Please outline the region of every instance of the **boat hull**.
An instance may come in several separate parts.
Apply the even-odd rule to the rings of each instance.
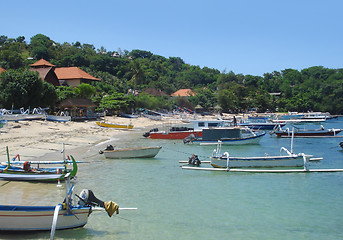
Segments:
[[[202,132],[200,131],[174,131],[166,132],[160,131],[162,132],[150,132],[150,134],[149,138],[154,139],[183,139],[187,137],[192,134],[196,137],[202,137]]]
[[[123,149],[111,150],[107,150],[103,151],[104,154],[106,158],[116,159],[129,158],[152,158],[156,156],[159,152],[161,148],[160,146],[156,147],[143,147],[139,148]]]
[[[343,130],[339,129],[336,129],[338,130],[333,130],[315,131],[305,131],[303,132],[299,131],[294,133],[294,136],[297,137],[309,137],[326,136],[334,136],[338,134]],[[292,137],[292,132],[290,131],[276,131],[275,134],[279,137]]]
[[[71,121],[71,116],[59,116],[51,115],[47,115],[46,118],[47,121],[52,121],[63,122],[67,122]]]
[[[200,139],[193,140],[194,143],[206,144],[211,143],[209,144],[217,143],[219,139],[222,143],[223,144],[228,145],[232,145],[251,144],[259,144],[260,141],[265,134],[266,133],[259,133],[261,134],[256,134],[256,136],[247,137],[237,138],[232,138],[230,139],[224,138],[212,140],[204,140],[200,138]]]
[[[132,129],[133,127],[133,125],[129,125],[115,124],[103,122],[96,121],[96,123],[98,126],[110,128],[123,129]]]
[[[253,167],[251,168],[268,167],[304,167],[304,160],[302,155],[295,155],[291,156],[276,156],[254,157],[229,157],[229,168],[246,168]],[[227,157],[211,157],[211,166],[218,168],[227,168]]]
[[[65,181],[65,176],[68,172],[70,173],[70,177],[72,177],[76,176],[78,169],[77,164],[73,156],[69,156],[72,158],[73,165],[73,169],[70,171],[65,171],[61,173],[56,173],[57,171],[57,167],[55,172],[51,171],[47,171],[41,168],[35,169],[29,170],[31,171],[26,171],[22,168],[18,167],[11,167],[7,169],[3,167],[6,167],[4,166],[0,166],[0,180],[17,181],[34,181],[41,182],[39,181],[48,182],[56,182],[59,180],[63,181],[64,179]]]
[[[280,127],[287,125],[283,123],[284,124],[280,124],[270,123],[272,124],[267,123],[263,124],[265,123],[243,123],[238,125],[241,126],[248,127],[254,130],[272,130],[279,126],[282,126]]]
[[[0,231],[30,231],[47,230],[51,230],[55,206],[18,206],[0,205]],[[72,214],[68,214],[66,210],[60,210],[57,222],[56,229],[66,229],[82,227],[87,223],[90,212],[90,207],[74,207],[70,210]]]
[[[16,181],[53,181],[57,182],[59,180],[57,179],[63,180],[64,178],[64,174],[30,174],[24,173],[26,174],[16,173],[0,173],[0,178],[1,180]]]

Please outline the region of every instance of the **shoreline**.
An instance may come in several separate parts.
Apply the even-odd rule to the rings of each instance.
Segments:
[[[126,118],[114,116],[107,116],[106,119],[109,123],[123,124],[127,125],[131,123],[135,126],[130,130],[99,127],[95,121],[73,122],[75,121],[63,122],[57,122],[42,120],[21,121],[15,122],[8,122],[4,127],[0,129],[0,141],[2,145],[0,148],[0,162],[7,162],[6,146],[8,146],[10,159],[19,154],[22,161],[43,160],[61,160],[61,152],[64,144],[67,156],[73,152],[84,153],[88,151],[78,151],[77,149],[88,149],[106,142],[114,138],[125,136],[127,133],[148,131],[152,128],[161,127],[165,127],[173,125],[180,125],[185,124],[184,120],[208,120],[219,119],[216,115],[209,116],[193,115],[185,115],[169,116],[171,117],[163,116],[161,120],[153,120],[145,117],[131,118]],[[233,114],[226,114],[221,117],[224,119],[229,119],[233,117]],[[248,116],[246,115],[234,115],[237,117],[245,118]],[[49,156],[55,154],[56,156]]]
[[[135,126],[130,130],[99,127],[95,121],[73,122],[57,122],[41,120],[22,121],[14,122],[8,122],[4,127],[0,129],[0,141],[2,144],[0,148],[0,162],[7,162],[6,146],[8,147],[10,159],[19,154],[21,161],[44,160],[53,160],[54,155],[56,155],[55,160],[61,160],[61,152],[64,144],[66,155],[75,152],[81,152],[77,149],[87,149],[101,144],[113,139],[123,136],[128,133],[137,132],[143,132],[145,129],[173,124],[182,124],[182,119],[178,119],[170,117],[163,117],[163,119],[158,121],[149,119],[144,117],[140,117],[133,119],[111,116],[107,116],[106,120],[111,123],[122,124],[132,124]],[[48,154],[49,159],[46,159]]]

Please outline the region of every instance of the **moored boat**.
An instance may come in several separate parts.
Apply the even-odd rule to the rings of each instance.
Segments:
[[[79,199],[78,203],[74,205],[73,194],[74,185],[70,186],[69,176],[67,176],[66,189],[66,196],[64,202],[55,206],[31,206],[9,205],[0,205],[0,231],[28,231],[51,230],[51,239],[53,239],[56,229],[68,229],[82,227],[86,224],[92,211],[106,210],[110,218],[115,212],[119,214],[119,207],[114,201],[104,202],[96,198],[91,190],[83,189],[79,196],[75,194]]]
[[[336,128],[325,129],[322,125],[321,128],[317,129],[307,129],[295,128],[294,131],[294,137],[322,137],[335,136],[341,132],[343,131],[343,129],[334,129]],[[288,128],[285,129],[281,128],[277,128],[279,129],[275,130],[275,133],[277,137],[292,137],[292,130]]]
[[[65,180],[65,175],[69,173],[70,179],[76,176],[78,168],[77,169],[77,164],[73,156],[70,156],[73,166],[72,170],[66,168],[66,164],[63,168],[58,167],[54,168],[41,168],[37,167],[35,168],[31,167],[31,163],[28,161],[22,161],[22,167],[18,166],[13,166],[9,159],[8,148],[7,149],[7,155],[8,161],[7,165],[0,165],[0,180],[17,181],[32,181],[57,182],[58,180],[62,181]]]
[[[259,144],[261,138],[265,135],[265,131],[254,131],[247,127],[219,127],[217,128],[206,128],[202,129],[202,137],[194,138],[189,141],[190,142],[198,143],[202,144],[211,143],[215,143],[219,140],[224,144],[236,145],[245,144]]]
[[[185,124],[173,126],[171,127],[167,130],[160,130],[157,128],[151,129],[150,131],[143,134],[144,137],[148,137],[154,139],[183,139],[187,137],[192,134],[197,138],[202,136],[202,129],[205,128],[211,128],[216,127],[225,126],[228,122],[224,120],[190,120]]]
[[[269,120],[267,119],[269,118],[263,118],[259,117],[261,118],[249,118],[248,120],[240,122],[237,124],[240,126],[248,127],[254,130],[272,130],[279,126],[281,126],[281,127],[286,125],[286,123],[281,121],[282,122],[273,122]]]
[[[65,180],[65,175],[70,172],[70,177],[72,178],[76,176],[78,168],[77,169],[77,164],[73,156],[69,156],[72,158],[73,166],[72,170],[68,170],[59,168],[46,169],[40,168],[31,168],[27,163],[23,168],[10,166],[9,168],[0,168],[0,180],[17,181],[33,181],[37,182],[41,181],[46,182],[57,182],[58,180],[62,181]]]
[[[135,158],[152,158],[156,156],[159,152],[162,147],[161,146],[151,147],[144,147],[126,148],[116,149],[111,145],[110,145],[103,151],[99,152],[104,154],[106,158],[116,159]]]
[[[210,162],[213,167],[218,168],[258,168],[265,167],[263,168],[284,167],[288,167],[288,168],[292,167],[296,168],[297,167],[304,167],[304,165],[309,159],[312,155],[307,155],[303,153],[296,154],[289,152],[286,148],[282,147],[280,150],[280,155],[271,156],[267,155],[266,156],[250,157],[242,157],[230,156],[228,152],[221,154],[221,143],[219,142],[216,149],[213,152],[210,158]],[[287,152],[287,155],[281,155],[281,151]]]

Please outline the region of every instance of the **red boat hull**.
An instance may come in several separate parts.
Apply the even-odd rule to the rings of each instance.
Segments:
[[[196,138],[198,137],[202,137],[202,131],[177,131],[173,132],[150,132],[150,134],[149,138],[154,139],[183,139],[187,137],[193,133]]]

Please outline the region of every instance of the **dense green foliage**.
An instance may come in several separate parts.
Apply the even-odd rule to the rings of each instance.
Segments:
[[[66,99],[66,97],[79,96],[90,98],[102,108],[110,108],[114,110],[129,110],[136,107],[146,107],[152,109],[172,109],[174,104],[185,106],[192,109],[199,104],[204,110],[210,110],[219,105],[226,112],[232,112],[245,111],[250,108],[256,108],[262,111],[329,111],[334,114],[343,113],[342,101],[343,95],[343,69],[330,69],[320,66],[316,66],[301,70],[288,69],[278,72],[266,73],[262,76],[256,76],[222,72],[205,67],[194,66],[187,64],[179,57],[172,57],[166,58],[144,50],[121,51],[108,51],[102,47],[98,50],[92,44],[70,43],[56,43],[45,35],[37,34],[30,39],[30,43],[26,43],[24,36],[13,40],[5,36],[0,36],[0,66],[6,69],[16,70],[24,74],[29,64],[43,58],[59,67],[77,66],[102,81],[93,86],[82,86],[76,89],[61,87],[56,89],[58,100]],[[40,102],[39,98],[45,94],[41,86],[35,87],[36,82],[32,81],[32,87],[22,87],[18,77],[12,77],[11,80],[15,86],[9,86],[8,75],[4,74],[0,85],[1,97],[1,106],[6,107],[14,101],[8,94],[15,94],[15,104],[44,106],[55,100]],[[189,88],[196,92],[196,96],[186,99],[159,97],[141,93],[137,96],[125,97],[130,88],[142,92],[147,88],[155,88],[170,94],[181,88]],[[36,99],[30,99],[15,91],[23,92],[24,89],[37,95]],[[35,79],[35,77],[25,75],[25,82]],[[282,93],[273,95],[269,93]]]
[[[33,107],[49,107],[54,105],[57,99],[56,91],[52,85],[48,83],[41,80],[37,72],[26,70],[22,72],[13,70],[1,73],[0,90],[0,101],[3,107],[9,109],[13,108],[18,109],[22,107],[26,108]]]

